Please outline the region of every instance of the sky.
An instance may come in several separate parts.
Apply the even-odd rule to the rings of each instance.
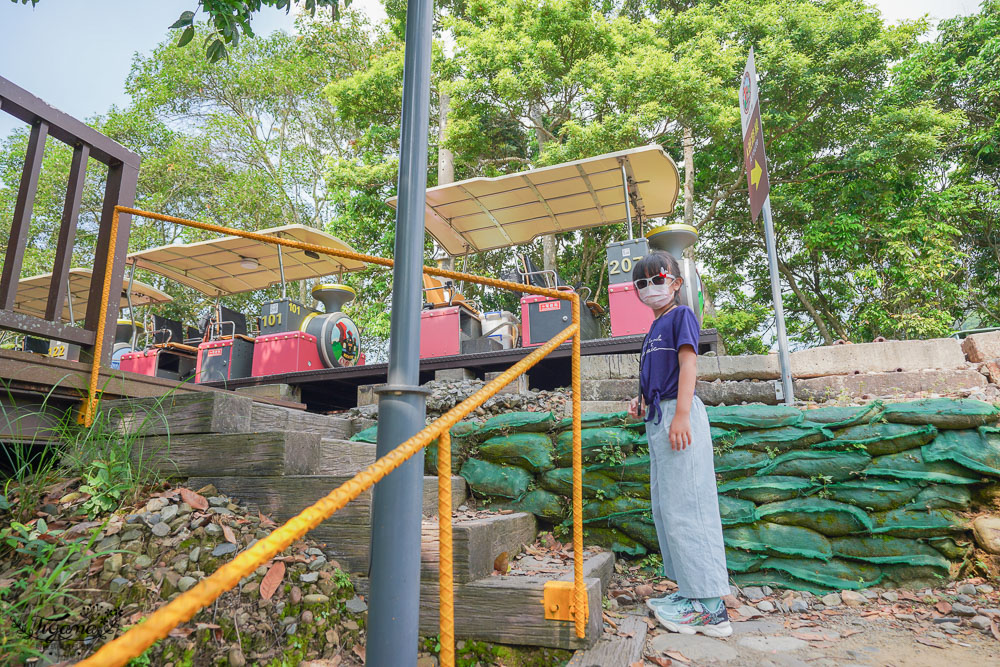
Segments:
[[[111,105],[126,106],[129,101],[123,90],[133,55],[148,52],[164,38],[167,28],[182,12],[197,7],[197,0],[41,0],[36,7],[0,0],[0,74],[59,109],[82,120],[106,112]],[[979,0],[877,0],[877,4],[889,22],[917,18],[926,14],[935,19],[976,12]],[[292,30],[293,18],[282,11],[265,8],[251,21],[255,32],[267,33],[276,29]],[[385,16],[379,0],[353,0],[352,5],[377,20]],[[0,112],[0,138],[21,123]]]

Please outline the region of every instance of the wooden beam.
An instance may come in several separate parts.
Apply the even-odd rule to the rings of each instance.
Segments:
[[[589,613],[585,639],[576,638],[574,622],[546,620],[543,607],[544,587],[548,578],[541,576],[493,576],[464,584],[456,583],[454,592],[455,632],[457,637],[508,644],[540,646],[569,649],[587,649],[594,645],[601,635],[603,623],[600,580],[596,578],[585,578]],[[429,636],[435,634],[439,627],[438,613],[439,595],[437,582],[423,581],[420,592],[421,606],[420,631]]]
[[[524,545],[535,542],[537,534],[535,516],[525,513],[497,514],[482,518],[468,520],[456,519],[453,523],[453,556],[454,580],[458,583],[467,583],[491,575],[497,558],[506,552],[510,561],[522,551]],[[438,582],[439,570],[439,521],[428,520],[423,523],[421,554],[421,579]]]
[[[133,463],[155,470],[162,475],[177,478],[223,474],[253,477],[264,476],[273,483],[271,476],[308,474],[311,463],[318,457],[320,439],[319,435],[285,431],[276,432],[212,434],[210,438],[202,434],[188,434],[140,438],[132,448]]]
[[[644,664],[643,657],[643,651],[649,627],[642,617],[630,614],[619,620],[617,631],[613,634],[606,634],[590,649],[577,651],[565,667],[591,667],[595,665],[631,665],[637,662]]]
[[[124,433],[148,436],[219,433],[224,434],[264,430],[284,430],[283,425],[265,429],[251,428],[252,399],[229,392],[190,392],[165,395],[161,397],[140,399],[127,399],[103,402],[101,406]]]
[[[187,485],[194,490],[210,483],[221,493],[237,500],[248,507],[259,511],[280,523],[287,520],[351,478],[351,476],[302,475],[296,476],[234,477],[217,475],[192,477],[187,480]],[[363,493],[309,533],[310,538],[325,544],[324,550],[328,556],[337,560],[346,571],[357,573],[367,573],[370,544],[371,490]],[[437,477],[424,476],[423,489],[423,514],[428,515],[437,514]],[[453,498],[456,505],[463,503],[466,497],[466,482],[460,477],[452,477]]]
[[[86,171],[90,148],[85,144],[78,144],[74,150],[57,245],[50,291],[45,312],[45,319],[53,322],[61,320],[63,303],[67,293],[67,280],[71,263],[78,218],[86,177]]]
[[[39,98],[8,80],[0,76],[0,109],[28,124],[32,124],[39,120],[46,122],[50,127],[51,136],[71,146],[82,142],[92,147],[91,153],[94,158],[106,164],[117,161],[132,165],[137,169],[140,162],[139,156],[86,124],[54,108]]]
[[[42,164],[45,144],[49,128],[47,122],[37,122],[32,125],[16,199],[9,240],[7,244],[5,259],[0,277],[0,309],[12,311],[15,301],[25,248],[27,243],[34,202],[37,190],[38,179]]]
[[[70,325],[52,322],[33,316],[10,310],[0,310],[0,328],[31,335],[83,345],[93,345],[95,338],[94,332]]]
[[[119,314],[119,300],[129,237],[131,216],[127,214],[120,214],[115,245],[111,247],[110,228],[115,205],[130,207],[134,204],[138,175],[138,167],[117,162],[109,166],[97,241],[85,323],[85,329],[97,331],[104,286],[108,253],[113,255],[111,271],[111,290],[105,320],[104,339],[102,343],[101,366],[110,366],[115,332],[115,323]],[[81,350],[81,361],[87,362],[92,357],[92,349]]]
[[[276,406],[254,403],[251,413],[250,431],[287,429],[304,432],[317,433],[326,437],[341,439],[347,438],[354,434],[353,425],[353,420],[349,418],[313,413]]]

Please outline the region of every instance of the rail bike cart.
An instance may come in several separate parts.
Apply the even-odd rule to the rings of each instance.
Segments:
[[[120,357],[134,349],[142,326],[140,322],[136,322],[132,314],[137,307],[170,302],[172,297],[147,284],[136,280],[130,275],[123,278],[120,295],[119,311],[129,308],[129,319],[119,319],[116,324],[115,345],[113,349],[112,367],[117,368]],[[52,273],[35,276],[19,280],[14,310],[21,313],[44,318],[49,295],[52,290]],[[77,312],[82,317],[87,311],[92,271],[84,268],[73,268],[68,271],[66,297],[63,307],[62,319],[67,322],[77,322]],[[53,358],[79,360],[79,346],[62,342],[26,336],[23,349]]]
[[[502,344],[494,339],[483,335],[483,320],[481,312],[476,305],[466,300],[451,280],[442,280],[423,273],[423,287],[424,301],[421,313],[420,354],[421,359],[498,350],[502,349]]]
[[[324,313],[287,296],[287,282],[313,279],[362,269],[364,263],[234,236],[189,244],[175,244],[129,254],[127,265],[157,273],[192,288],[216,301],[198,339],[176,342],[181,323],[170,321],[166,340],[155,341],[147,350],[123,357],[123,369],[171,378],[173,373],[162,364],[164,355],[187,355],[187,364],[193,364],[195,382],[209,382],[352,365],[363,363],[362,342],[358,328],[340,309],[355,297],[352,288],[337,284],[322,284],[314,288],[311,295],[325,306]],[[222,306],[218,301],[222,296],[266,289],[280,284],[281,298],[263,303],[257,320],[256,335],[252,335],[245,315]],[[349,246],[330,234],[301,225],[288,225],[258,232],[310,244],[351,251]]]
[[[425,218],[426,230],[451,257],[525,244],[542,235],[580,230],[626,222],[628,239],[607,245],[610,334],[612,338],[646,333],[652,320],[652,312],[638,300],[631,278],[632,265],[653,247],[663,247],[675,253],[684,268],[685,284],[689,287],[701,286],[693,263],[681,256],[694,229],[668,225],[650,230],[646,237],[633,238],[633,219],[642,226],[652,219],[672,215],[680,190],[677,166],[659,145],[651,145],[493,178],[476,178],[427,189]],[[541,344],[570,322],[570,302],[525,294],[520,303],[520,345],[527,347]],[[523,258],[518,258],[518,274],[522,282],[558,289],[574,290],[551,271],[540,271]],[[583,339],[599,338],[601,334],[597,318],[603,313],[581,294]],[[695,306],[699,300],[686,289],[681,296],[682,303]],[[447,325],[455,332],[463,327],[462,320],[454,319]],[[396,199],[387,202],[395,207]]]

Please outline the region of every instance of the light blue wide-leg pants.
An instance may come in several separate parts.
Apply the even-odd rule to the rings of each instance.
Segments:
[[[671,450],[669,428],[676,409],[676,399],[663,400],[660,405],[662,416],[660,423],[646,422],[650,456],[651,501],[654,521],[666,576],[678,583],[678,594],[688,598],[704,598],[721,597],[730,593],[717,491],[710,427],[704,404],[696,395],[692,403],[690,419],[693,442],[684,450]]]

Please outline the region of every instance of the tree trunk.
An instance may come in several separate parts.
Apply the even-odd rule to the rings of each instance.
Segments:
[[[447,126],[447,119],[450,102],[450,97],[445,93],[440,93],[439,98],[438,163],[438,185],[444,185],[454,182],[454,153],[449,149],[444,147],[444,143]],[[454,271],[454,257],[449,256],[441,262],[441,268]]]
[[[682,143],[683,151],[684,185],[684,224],[694,226],[694,176],[693,153],[693,134],[691,128],[684,126]],[[704,301],[704,316],[715,318],[716,312],[711,295],[706,289],[703,293]],[[696,261],[696,243],[685,250],[685,256],[689,257],[692,261]],[[718,355],[726,355],[724,340],[720,338],[718,344]]]
[[[694,176],[693,153],[693,134],[691,128],[683,127],[683,153],[684,175],[684,224],[694,226],[694,213],[693,209],[694,201]]]
[[[547,235],[542,237],[543,261],[543,269],[547,271],[554,271],[558,274],[557,265],[557,245],[555,235]],[[542,130],[542,119],[541,114],[535,106],[530,110],[530,116],[535,125],[535,131],[539,155],[541,153],[548,138]]]
[[[806,309],[814,321],[822,337],[827,345],[831,345],[834,341],[822,317],[818,312],[807,295],[799,288],[790,269],[779,258],[778,263],[779,271],[784,275],[790,286],[794,294]]]

